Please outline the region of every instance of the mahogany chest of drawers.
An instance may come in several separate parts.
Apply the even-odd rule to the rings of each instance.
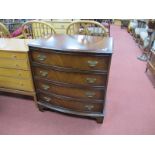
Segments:
[[[28,45],[27,47],[28,40],[16,39],[7,39],[1,38],[0,41],[0,91],[15,93],[33,96],[35,100],[35,94],[30,67],[28,55],[28,50],[29,52]]]
[[[96,119],[98,123],[102,123],[104,116],[104,109],[106,93],[109,72],[112,54],[113,42],[112,38],[108,37],[107,38],[97,37],[78,35],[69,35],[57,34],[50,38],[45,40],[41,39],[29,43],[29,48],[30,50],[29,55],[35,88],[36,89],[37,99],[38,106],[40,110],[47,109],[55,110],[64,113],[90,117]]]

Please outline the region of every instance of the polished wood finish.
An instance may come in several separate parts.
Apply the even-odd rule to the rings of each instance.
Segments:
[[[41,51],[41,50],[46,49],[44,52],[48,51],[53,52],[54,50],[58,52],[56,53],[74,54],[82,54],[84,57],[85,53],[88,57],[88,55],[99,56],[107,55],[111,54],[111,52],[113,48],[113,39],[110,37],[91,36],[79,35],[68,35],[56,34],[51,37],[52,38],[46,39],[38,39],[35,41],[30,42],[29,45],[31,47],[31,51],[33,49]]]
[[[46,53],[41,53],[38,51],[33,51],[32,56],[32,61],[43,64],[54,66],[70,68],[78,69],[83,70],[95,70],[104,71],[108,71],[109,62],[110,58],[105,56],[97,57],[99,56],[90,56],[84,57],[81,55],[68,55],[66,58],[66,54],[61,53],[63,54],[58,53],[55,51],[53,51],[53,53],[48,52]],[[72,60],[72,63],[69,62]]]
[[[48,81],[42,80],[38,80],[38,82],[36,78],[36,89],[50,92],[51,93],[58,94],[62,94],[63,96],[67,96],[75,98],[88,99],[104,99],[104,95],[105,91],[103,87],[102,89],[100,88],[95,88],[97,89],[93,88],[92,89],[90,88],[79,88],[72,86],[72,87],[67,85],[63,85],[59,84],[51,83]]]
[[[84,116],[92,118],[96,118],[96,120],[98,123],[102,123],[103,122],[104,116],[104,115],[102,112],[100,115],[97,113],[92,113],[88,112],[90,113],[83,112],[79,112],[78,110],[78,112],[71,110],[70,110],[66,108],[61,107],[61,108],[53,105],[46,102],[47,103],[39,102],[38,100],[37,104],[38,102],[38,107],[41,112],[44,112],[45,110],[49,110],[49,109],[53,111],[53,110],[56,111],[61,112],[67,114],[71,114],[79,116]],[[102,120],[102,121],[98,121],[98,120]]]
[[[100,103],[95,103],[91,102],[87,103],[83,102],[79,102],[74,100],[74,101],[67,98],[63,98],[59,96],[50,96],[46,94],[42,93],[38,94],[37,93],[38,99],[38,100],[47,103],[45,102],[52,104],[52,105],[64,108],[78,112],[78,111],[81,112],[91,112],[93,113],[98,112],[102,112],[102,106],[104,106]]]
[[[66,83],[73,84],[84,85],[89,86],[94,85],[96,86],[105,85],[107,80],[107,74],[101,74],[103,75],[97,74],[88,74],[73,72],[69,72],[61,71],[46,69],[42,67],[35,67],[33,70],[33,71],[35,75],[35,76],[40,77],[53,81],[57,81],[61,83]]]
[[[31,40],[11,39],[6,39],[2,38],[4,39],[0,39],[0,91],[16,93],[33,96],[36,101],[36,98],[33,84],[29,61],[28,56],[28,48],[27,43]]]
[[[88,116],[92,118],[95,118],[98,123],[102,123],[104,115],[103,112],[106,97],[106,93],[109,71],[111,59],[112,54],[113,42],[112,38],[108,37],[105,38],[101,37],[97,37],[78,35],[55,35],[48,39],[40,39],[29,43],[30,50],[29,54],[35,87],[37,95],[37,102],[40,110],[42,111],[47,108],[61,112],[66,113],[83,116]]]

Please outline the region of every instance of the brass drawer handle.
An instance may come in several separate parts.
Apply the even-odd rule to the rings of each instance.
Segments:
[[[96,61],[88,60],[87,62],[89,65],[89,67],[95,67],[98,63],[98,61]]]
[[[85,105],[86,110],[90,110],[89,111],[93,109],[94,107],[94,105]]]
[[[96,94],[95,92],[86,92],[85,95],[90,98],[94,97]]]
[[[38,60],[43,61],[46,59],[46,55],[43,55],[41,54],[37,56]]]
[[[50,87],[50,86],[43,84],[42,83],[42,87],[44,90],[48,90]]]
[[[40,75],[44,77],[47,77],[48,73],[47,71],[40,71]]]
[[[46,101],[48,102],[52,100],[51,99],[50,97],[43,97],[45,100]]]
[[[96,82],[96,78],[86,78],[87,83],[90,83],[91,84]]]

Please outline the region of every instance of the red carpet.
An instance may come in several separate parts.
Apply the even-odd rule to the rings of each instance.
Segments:
[[[117,26],[111,26],[111,34],[114,38],[114,52],[111,67],[108,87],[106,107],[106,115],[103,124],[98,124],[93,120],[85,119],[63,115],[59,113],[51,112],[45,112],[43,113],[38,111],[33,101],[29,99],[25,99],[20,97],[15,97],[12,95],[6,95],[0,92],[0,134],[155,134],[155,88],[153,88],[153,82],[149,75],[145,73],[146,63],[141,61],[137,60],[137,56],[141,54],[140,50],[133,39],[126,31]]]

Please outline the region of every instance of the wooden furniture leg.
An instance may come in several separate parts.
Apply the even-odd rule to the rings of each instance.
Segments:
[[[97,123],[103,123],[103,121],[104,117],[97,117],[96,120]]]

